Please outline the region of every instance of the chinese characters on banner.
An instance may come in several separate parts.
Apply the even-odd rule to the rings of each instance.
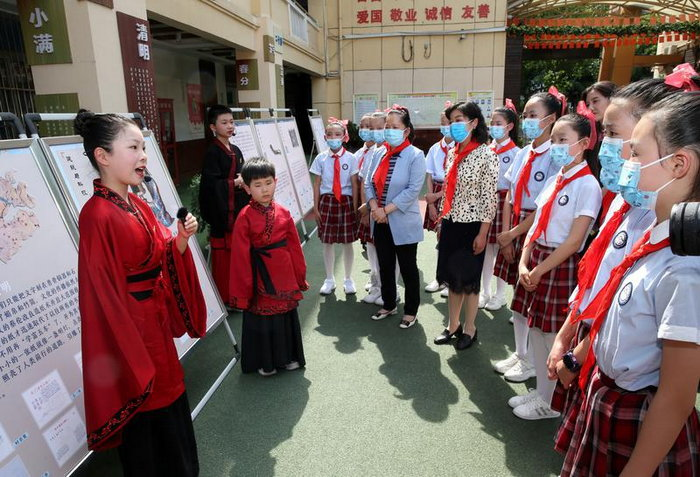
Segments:
[[[25,50],[29,65],[71,63],[71,58],[65,14],[63,1],[39,0],[28,0],[17,2],[18,11],[22,30]]]
[[[400,8],[393,6],[396,2],[392,2],[392,7],[383,8],[381,0],[356,0],[357,9],[355,21],[356,25],[387,24],[394,24],[442,22],[486,21],[495,19],[491,4],[483,2],[476,5],[458,1],[452,2],[452,5],[437,5],[418,9],[412,7]],[[411,5],[414,2],[406,2]]]
[[[247,60],[237,60],[236,65],[236,76],[238,88],[240,90],[259,90],[258,69],[258,64],[256,59],[249,59]]]
[[[153,130],[157,138],[159,133],[159,127],[154,68],[151,58],[151,38],[148,20],[142,19],[125,14],[117,11],[117,19],[126,88],[127,104],[130,112],[139,112],[144,118],[149,129]]]
[[[202,86],[199,84],[186,84],[188,116],[188,118],[190,125],[190,132],[195,133],[201,132],[204,120],[202,92]]]

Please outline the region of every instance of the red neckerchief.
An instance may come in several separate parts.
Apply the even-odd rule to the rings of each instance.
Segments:
[[[597,236],[592,242],[579,263],[578,268],[578,291],[570,309],[577,313],[585,292],[592,287],[601,264],[604,254],[612,239],[613,235],[620,225],[625,216],[631,207],[627,202],[623,202],[622,206],[615,212],[599,232]]]
[[[536,225],[536,227],[526,246],[538,239],[543,234],[546,242],[546,231],[548,226],[553,205],[559,192],[568,184],[580,178],[588,175],[592,175],[589,166],[587,165],[569,178],[564,178],[564,174],[559,174],[557,178],[554,190],[542,208],[542,212]]]
[[[523,192],[530,196],[528,185],[530,178],[533,163],[536,158],[546,153],[550,149],[540,152],[536,152],[534,146],[532,146],[526,163],[517,181],[515,191],[515,196],[513,199],[513,206],[514,222],[513,226],[517,225],[521,209],[523,196]]]
[[[358,165],[358,169],[362,170],[363,163],[365,159],[367,154],[371,148],[365,146],[365,150],[362,155],[361,158],[361,159]]]
[[[445,187],[445,191],[440,218],[445,216],[450,212],[456,188],[458,166],[469,154],[481,145],[473,137],[462,152],[458,152],[459,144],[456,144],[453,150],[455,157],[449,169],[446,173]]]
[[[491,148],[497,155],[499,155],[508,151],[516,147],[516,145],[513,141],[509,139],[505,146],[500,147],[499,142],[495,141]]]
[[[231,160],[231,165],[228,177],[227,176],[228,192],[228,196],[227,230],[231,230],[234,222],[234,214],[235,202],[234,198],[235,186],[235,180],[237,173],[237,160],[236,155],[230,146],[225,145],[217,138],[215,142],[219,148],[223,150]]]
[[[340,158],[345,154],[345,150],[342,146],[338,153],[329,152],[334,160],[333,190],[333,194],[338,202],[341,202],[342,198],[342,189],[340,177],[341,175],[341,171]]]
[[[648,230],[644,235],[634,246],[630,254],[626,256],[620,264],[611,271],[609,280],[582,314],[572,319],[572,325],[583,319],[594,319],[589,333],[590,347],[587,356],[579,375],[579,387],[585,391],[590,371],[595,363],[594,341],[607,315],[613,299],[620,285],[625,274],[637,261],[645,256],[670,246],[670,238],[666,238],[655,244],[649,242],[652,230]]]
[[[373,180],[376,192],[377,201],[381,202],[382,197],[390,164],[390,158],[399,154],[407,147],[411,144],[407,138],[404,142],[395,148],[391,148],[386,142],[385,144],[387,148],[375,172]]]
[[[446,166],[448,151],[447,145],[444,140],[445,139],[441,139],[439,143],[439,145],[443,153],[443,173],[444,173]]]
[[[617,194],[611,191],[607,190],[603,196],[602,201],[600,217],[600,223],[602,223],[606,216],[613,201]]]

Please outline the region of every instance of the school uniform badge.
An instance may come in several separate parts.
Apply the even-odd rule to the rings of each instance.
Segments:
[[[618,296],[618,302],[621,307],[625,305],[629,302],[633,290],[633,286],[631,282],[628,282],[621,290]]]
[[[569,202],[569,196],[565,194],[558,199],[558,203],[560,206],[564,206],[568,204]]]
[[[348,164],[343,164],[342,167],[343,170],[348,170],[349,167]]]
[[[535,173],[534,178],[537,182],[541,182],[545,179],[545,175],[544,172],[540,171],[539,171]]]
[[[510,162],[511,160],[511,158],[507,156],[505,156],[504,158],[503,156],[502,162],[506,164]]]
[[[613,242],[613,247],[618,250],[623,248],[626,246],[628,239],[628,235],[626,231],[621,231],[614,237]]]

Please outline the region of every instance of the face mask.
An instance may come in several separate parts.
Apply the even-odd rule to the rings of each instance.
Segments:
[[[469,130],[467,126],[468,123],[464,122],[455,122],[450,125],[450,136],[458,143],[463,142],[469,135]]]
[[[382,129],[378,129],[373,131],[374,142],[378,144],[384,143],[385,139],[384,130]]]
[[[550,148],[550,156],[553,163],[558,167],[564,167],[569,165],[575,160],[575,156],[570,155],[569,151],[571,146],[578,144],[580,140],[575,143],[571,145],[567,144],[553,144]]]
[[[404,133],[405,129],[384,129],[384,135],[386,140],[391,147],[396,147],[400,145],[404,140]]]
[[[359,135],[361,139],[365,142],[373,141],[373,135],[371,130],[367,128],[360,128],[359,131]]]
[[[326,139],[327,144],[328,144],[332,151],[333,150],[337,150],[341,148],[342,146],[342,139]]]
[[[639,182],[641,170],[663,161],[674,155],[670,154],[666,156],[649,163],[642,167],[641,162],[625,161],[622,167],[620,178],[618,183],[621,188],[631,187],[636,188]]]
[[[494,125],[489,127],[489,132],[492,138],[496,140],[500,140],[505,137],[506,132],[505,131],[505,127],[503,126]]]
[[[618,183],[622,169],[622,166],[625,160],[621,160],[620,166],[615,166],[607,168],[602,168],[600,172],[600,180],[602,185],[608,190],[614,193],[618,193],[621,189]]]
[[[448,125],[444,125],[446,126],[440,126],[440,133],[445,137],[451,137],[450,134],[450,126]]]
[[[542,135],[544,129],[540,127],[540,120],[536,118],[525,118],[521,124],[521,128],[523,132],[528,140],[533,140]]]
[[[600,164],[603,168],[610,167],[615,167],[619,164],[622,164],[624,160],[621,155],[623,144],[630,140],[623,141],[621,138],[614,138],[604,137],[602,141],[598,155]]]
[[[669,185],[677,179],[673,178],[665,184],[655,191],[640,191],[637,186],[631,187],[622,187],[621,194],[624,200],[630,205],[641,209],[652,210],[654,209],[657,201],[659,192],[666,188]]]

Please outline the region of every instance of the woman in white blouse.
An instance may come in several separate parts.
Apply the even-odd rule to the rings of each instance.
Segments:
[[[458,338],[455,347],[459,350],[469,348],[478,337],[475,325],[480,287],[480,280],[488,231],[496,212],[497,203],[498,157],[488,145],[488,129],[480,109],[474,102],[461,102],[445,111],[450,121],[450,135],[455,141],[456,146],[450,151],[447,159],[444,195],[441,205],[441,235],[438,247],[438,282],[447,284],[449,289],[448,302],[449,326],[434,340],[435,344],[448,344],[452,338]],[[464,329],[459,321],[463,306],[465,313]]]

